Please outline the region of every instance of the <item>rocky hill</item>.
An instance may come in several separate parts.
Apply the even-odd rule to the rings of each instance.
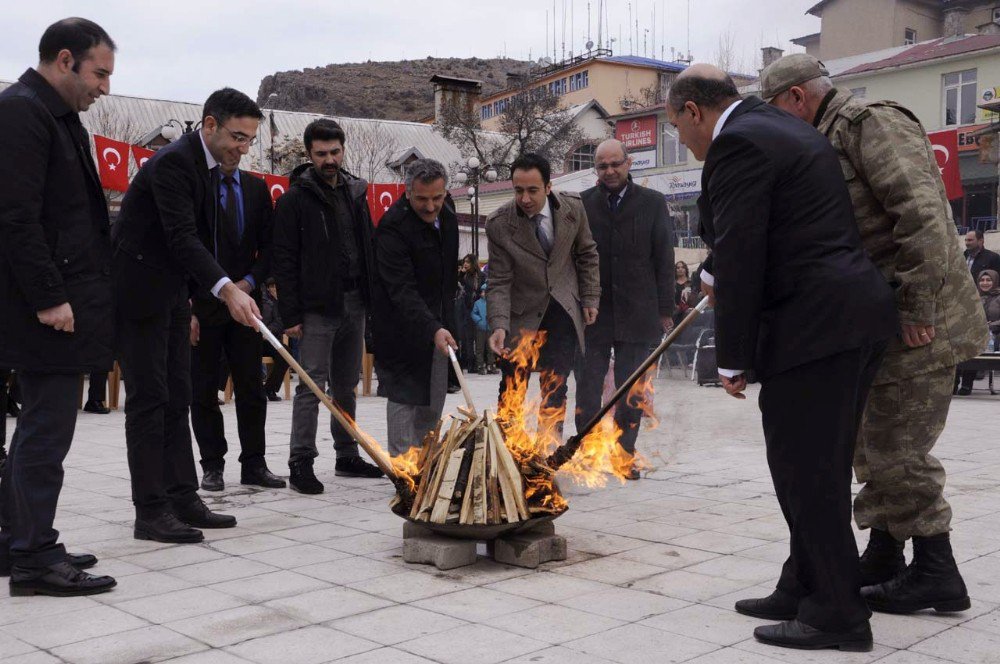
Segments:
[[[511,59],[449,58],[428,58],[421,60],[336,64],[296,71],[279,72],[265,77],[260,84],[257,102],[263,105],[272,93],[278,93],[267,107],[351,117],[379,118],[416,121],[433,114],[433,88],[429,81],[434,74],[483,81],[483,95],[489,95],[505,87],[507,72],[524,73],[531,63]]]

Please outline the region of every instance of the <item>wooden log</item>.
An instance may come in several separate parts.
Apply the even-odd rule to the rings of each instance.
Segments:
[[[450,511],[456,480],[461,467],[462,459],[465,453],[465,449],[456,449],[447,457],[443,471],[443,476],[440,487],[436,493],[430,521],[436,523],[445,523]]]
[[[476,434],[473,459],[473,470],[470,481],[472,488],[472,513],[473,523],[480,524],[486,524],[485,460],[484,431],[483,427],[478,427]]]
[[[506,445],[503,435],[495,419],[490,414],[487,418],[487,425],[496,447],[499,464],[498,473],[498,478],[504,498],[508,522],[512,522],[529,518],[527,505],[524,494],[523,478],[518,467]]]

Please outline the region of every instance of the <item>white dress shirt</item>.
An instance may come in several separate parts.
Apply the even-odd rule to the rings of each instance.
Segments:
[[[198,134],[202,144],[208,168],[210,172],[219,165],[218,163],[207,147],[202,132],[198,129]],[[231,283],[231,279],[227,276],[223,276],[211,289],[211,293],[218,298],[221,290],[227,283]],[[218,191],[214,191],[213,196],[218,207]]]
[[[538,214],[539,219],[537,223],[540,225],[554,246],[555,240],[554,228],[552,215],[549,201],[546,198],[546,203],[542,209]]]
[[[730,115],[743,100],[738,100],[730,105],[722,114],[719,118],[713,130],[713,134],[712,138],[713,142],[718,137]],[[723,376],[730,378],[736,377],[744,372],[740,370],[725,369],[720,367],[717,372]],[[712,274],[702,270],[701,277],[702,282],[710,287],[714,287],[714,278]]]

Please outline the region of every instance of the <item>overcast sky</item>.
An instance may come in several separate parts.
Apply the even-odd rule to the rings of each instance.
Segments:
[[[228,84],[255,97],[261,78],[270,73],[336,63],[440,57],[494,57],[501,54],[520,59],[543,57],[546,47],[546,10],[552,31],[552,0],[243,0],[237,3],[183,0],[155,4],[146,0],[14,0],[4,3],[3,38],[0,44],[0,80],[13,80],[37,61],[37,41],[48,24],[72,14],[92,19],[105,27],[119,46],[112,86],[113,93],[201,103],[211,91]],[[773,45],[796,51],[789,39],[819,31],[819,19],[803,14],[816,0],[693,0],[687,17],[688,0],[607,0],[611,37],[622,41],[612,45],[616,54],[641,53],[644,30],[649,29],[645,51],[652,57],[654,31],[652,12],[656,8],[656,57],[662,51],[670,60],[670,47],[687,51],[690,23],[690,49],[696,61],[715,61],[721,37],[732,36],[739,65],[752,71],[760,46]],[[563,6],[566,14],[565,51],[583,51],[587,33],[587,0],[556,0],[557,60],[563,53]],[[639,38],[629,48],[628,5],[639,22]],[[591,39],[597,43],[597,0],[591,0]],[[575,30],[570,27],[571,13],[575,15]]]

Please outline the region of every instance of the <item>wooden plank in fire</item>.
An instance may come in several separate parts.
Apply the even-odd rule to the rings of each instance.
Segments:
[[[456,482],[461,466],[463,457],[465,453],[465,449],[457,449],[452,451],[444,462],[443,476],[440,487],[436,494],[430,519],[434,523],[445,523],[450,510]]]
[[[498,472],[499,481],[504,500],[505,510],[509,522],[529,519],[529,514],[527,505],[524,495],[523,478],[518,467],[506,445],[505,440],[498,424],[491,414],[487,414],[487,426],[496,448],[499,463]]]

